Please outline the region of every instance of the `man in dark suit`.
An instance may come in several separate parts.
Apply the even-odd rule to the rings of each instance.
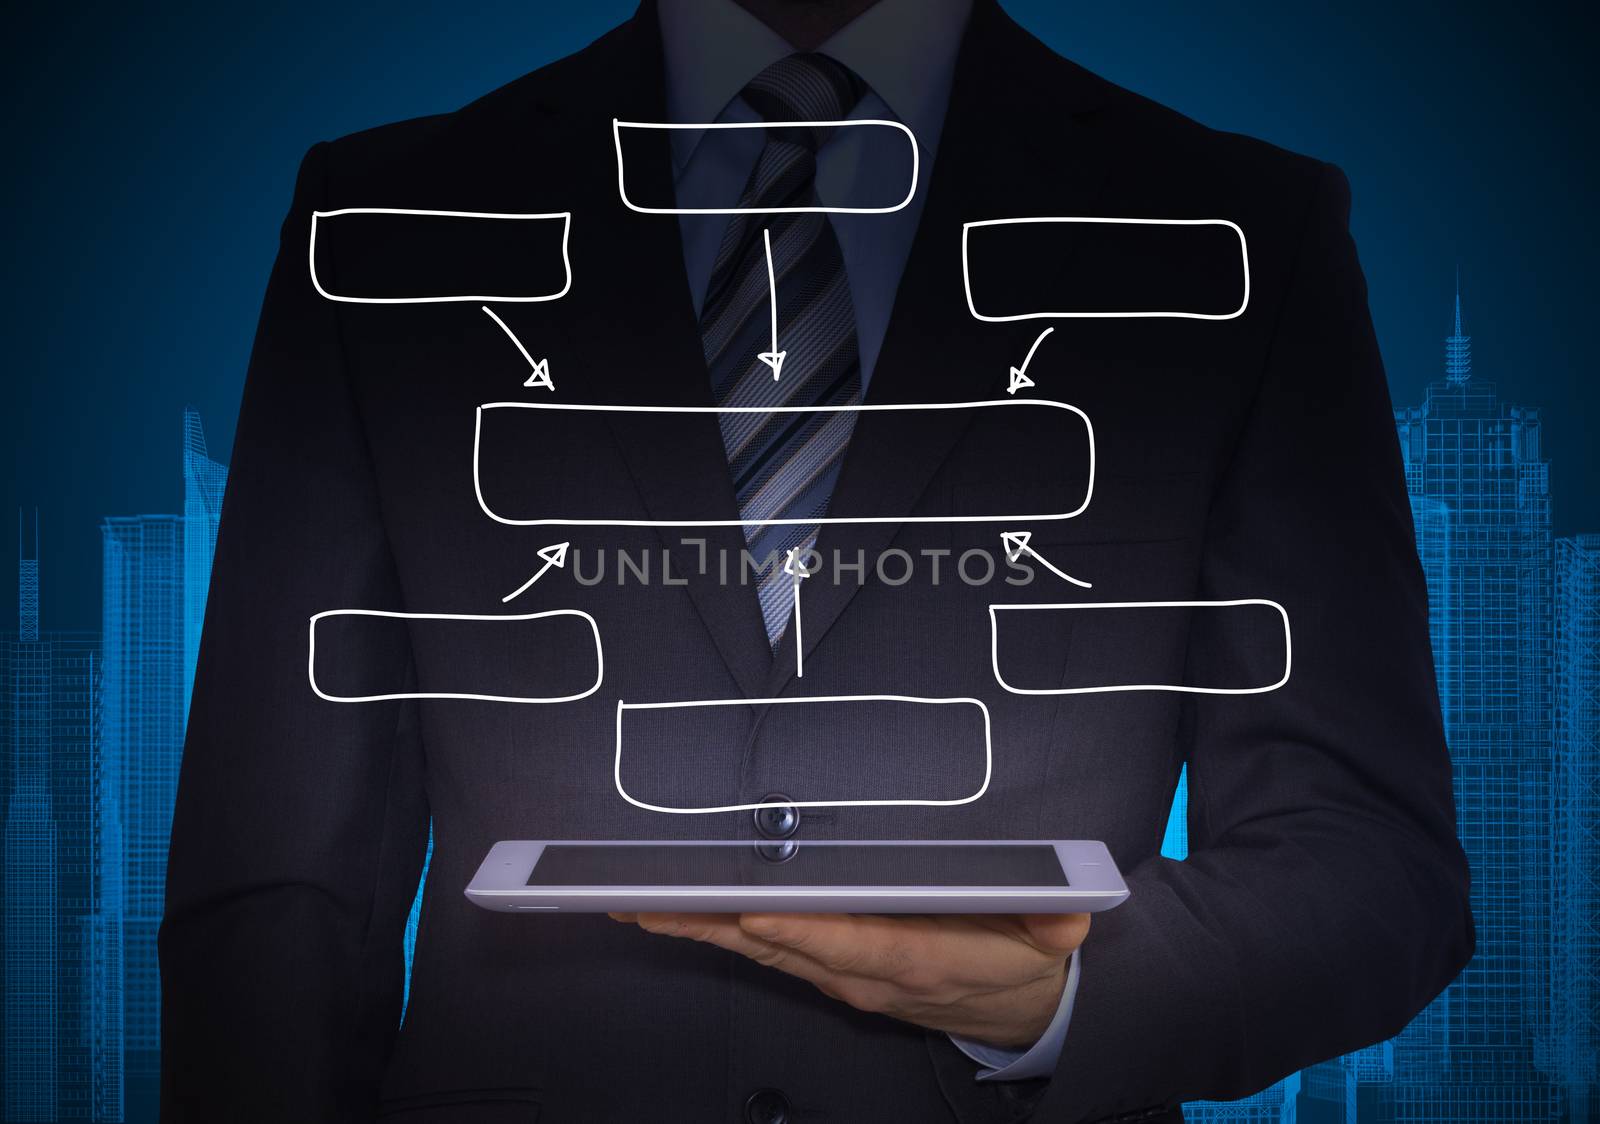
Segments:
[[[1473,944],[1418,567],[1385,386],[1337,169],[1192,123],[1055,57],[988,1],[709,4],[651,3],[594,45],[455,112],[316,145],[304,162],[256,340],[226,498],[173,834],[162,956],[166,1120],[624,1121],[1177,1120],[1184,1099],[1240,1097],[1300,1067],[1394,1034],[1459,971]],[[1103,838],[1134,894],[1098,918],[518,916],[476,910],[460,894],[491,844],[509,838],[747,838],[778,858],[793,841],[835,838]],[[565,267],[543,242],[413,241],[414,228],[322,240],[306,259],[314,216],[349,207],[517,215],[570,213],[570,289],[557,300],[490,302],[506,331],[548,362],[546,389],[476,302],[383,303],[458,274],[512,284]],[[646,727],[620,758],[617,702],[865,696],[979,697],[991,714],[993,757],[981,799],[965,800],[981,750],[960,723],[917,714],[895,738],[846,709],[722,705],[699,725]],[[1218,243],[1191,243],[1156,277],[1083,230],[1064,240],[1003,240],[964,263],[965,223],[1040,215],[1229,220],[1248,236],[1248,278]],[[977,296],[1019,309],[1033,301],[1216,300],[1246,285],[1241,314],[1064,320],[1027,369],[1036,396],[1081,408],[1094,437],[1044,407],[851,412],[849,406],[993,401],[1041,325],[982,320]],[[742,122],[898,120],[923,154],[909,205],[873,216],[792,209],[906,179],[848,128],[613,135],[613,122]],[[606,654],[600,689],[584,695],[572,633],[452,630],[418,618],[330,618],[307,685],[307,619],[341,607],[400,614],[589,613]],[[1288,674],[1291,651],[1273,612],[1010,613],[991,604],[1253,600],[1282,604],[1293,625],[1292,676],[1261,694],[1195,693]],[[741,580],[739,559],[813,550],[822,567],[802,584],[803,634],[782,572]],[[434,846],[403,1024],[400,940],[432,824]],[[1188,764],[1190,857],[1159,856],[1166,813]],[[1032,530],[1031,549],[1093,585],[1092,596],[1001,550],[1001,530]],[[849,425],[795,426],[754,406],[846,407]],[[681,413],[478,408],[508,400],[570,405],[694,407]],[[502,602],[569,535],[574,563]],[[765,255],[775,264],[778,348],[768,338]],[[583,697],[528,705],[457,698],[463,687],[499,697]],[[670,815],[647,807],[758,805],[750,812]],[[1132,682],[1190,689],[1077,694],[1080,687]],[[983,581],[952,568],[985,552],[999,558]]]

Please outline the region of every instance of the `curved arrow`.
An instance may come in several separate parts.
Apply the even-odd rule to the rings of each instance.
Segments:
[[[1032,531],[1023,532],[1002,532],[1001,537],[1008,561],[1015,562],[1024,554],[1029,555],[1052,573],[1072,584],[1085,589],[1092,588],[1092,584],[1069,575],[1044,558],[1029,546]]]
[[[1053,326],[1045,328],[1035,340],[1029,350],[1020,368],[1014,366],[1009,369],[1009,383],[1006,393],[1014,395],[1018,389],[1035,386],[1034,381],[1026,375],[1026,370],[1035,353],[1044,339],[1055,330]]]
[[[533,371],[522,386],[529,387],[543,387],[553,392],[554,388],[549,371],[548,359],[534,360],[518,338],[502,318],[485,304],[482,309],[504,332],[529,364]]]
[[[516,590],[502,598],[502,603],[510,602],[530,588],[552,567],[564,568],[570,542],[563,542],[540,548],[537,552],[537,556],[544,560],[544,565]]]

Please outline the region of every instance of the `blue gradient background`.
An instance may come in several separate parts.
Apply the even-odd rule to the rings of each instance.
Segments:
[[[216,458],[226,462],[256,314],[299,158],[313,142],[404,117],[446,111],[587,43],[634,10],[626,0],[542,4],[495,1],[465,6],[416,3],[116,6],[36,5],[12,10],[0,73],[11,157],[3,183],[7,242],[3,336],[8,353],[0,409],[13,455],[0,490],[0,510],[38,506],[43,524],[43,617],[46,628],[97,627],[100,514],[174,510],[179,502],[177,431],[185,402],[200,408]],[[1354,184],[1354,221],[1395,400],[1419,402],[1427,379],[1438,377],[1458,262],[1477,372],[1515,401],[1546,407],[1558,535],[1600,527],[1600,444],[1590,435],[1597,392],[1588,323],[1597,304],[1596,227],[1590,213],[1600,187],[1592,135],[1594,17],[1575,6],[1430,5],[1405,3],[1134,0],[1091,5],[1009,0],[1008,11],[1057,50],[1101,74],[1217,127],[1251,134],[1341,164]],[[10,550],[0,551],[0,583],[15,582]]]
[[[266,7],[47,8],[10,12],[0,56],[0,98],[7,109],[5,301],[0,312],[11,361],[0,380],[0,412],[13,451],[0,487],[0,510],[38,507],[43,531],[43,624],[46,630],[100,626],[100,516],[181,509],[179,424],[186,402],[200,408],[216,458],[226,463],[256,314],[300,155],[315,141],[408,116],[446,111],[588,42],[631,13],[631,2],[499,3],[462,7],[413,4],[341,9],[295,2]],[[1575,6],[1333,4],[1128,2],[1090,6],[1011,0],[1006,9],[1055,48],[1093,70],[1217,127],[1248,133],[1341,164],[1355,188],[1354,222],[1396,402],[1420,403],[1427,381],[1439,377],[1458,264],[1477,377],[1497,382],[1504,399],[1544,409],[1557,535],[1600,529],[1600,445],[1590,433],[1600,398],[1594,386],[1590,317],[1597,303],[1596,228],[1588,210],[1600,196],[1592,134],[1594,17]],[[15,589],[14,550],[0,550],[0,579]]]

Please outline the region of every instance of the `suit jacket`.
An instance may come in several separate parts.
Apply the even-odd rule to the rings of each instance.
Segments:
[[[965,307],[960,259],[963,222],[1006,216],[1228,217],[1249,233],[1252,301],[1236,320],[1080,320],[1060,327],[1029,368],[1039,395],[1077,404],[1093,421],[1098,457],[1093,503],[1079,518],[1031,525],[1034,549],[1095,586],[1081,592],[1044,573],[1025,587],[951,581],[951,561],[972,548],[1000,555],[999,524],[951,522],[829,525],[818,548],[868,560],[866,577],[819,575],[804,586],[804,679],[790,643],[769,650],[753,590],[698,571],[699,553],[742,548],[739,528],[512,527],[487,519],[473,495],[475,407],[506,399],[622,404],[711,405],[674,219],[626,210],[617,193],[610,120],[662,120],[661,54],[652,6],[593,45],[457,111],[318,144],[305,160],[263,310],[234,449],[178,798],[163,933],[164,1120],[741,1121],[752,1090],[780,1089],[795,1121],[1171,1119],[1182,1100],[1243,1096],[1300,1067],[1394,1034],[1451,979],[1471,953],[1472,931],[1426,627],[1425,597],[1383,374],[1336,168],[1197,124],[1101,80],[1053,54],[984,0],[967,30],[929,197],[869,394],[874,403],[989,400],[1041,325],[978,322]],[[994,774],[983,798],[960,806],[808,808],[797,838],[1103,838],[1134,894],[1092,923],[1071,1030],[1052,1080],[984,1086],[944,1036],[846,1007],[796,980],[709,947],[660,939],[600,916],[518,916],[477,910],[461,894],[491,844],[505,838],[758,838],[748,814],[663,815],[624,802],[613,783],[617,702],[869,694],[982,698],[993,717]],[[1025,696],[1002,691],[990,667],[989,603],[1206,599],[1271,598],[1288,608],[1295,634],[1292,680],[1274,693],[1234,697],[1154,692]],[[665,804],[952,792],[968,782],[979,750],[966,726],[925,721],[906,739],[826,708],[729,706],[687,727],[648,727],[627,762],[629,791]],[[341,606],[444,614],[581,609],[594,616],[607,655],[601,690],[559,706],[439,700],[335,704],[307,685],[307,618]],[[528,368],[475,304],[351,305],[319,299],[305,265],[312,210],[389,207],[513,213],[571,211],[572,290],[560,301],[496,307],[553,372],[557,392],[519,389]],[[657,520],[738,517],[715,416],[519,413],[483,456],[500,504],[518,512]],[[1088,482],[1084,451],[1042,410],[863,414],[829,515],[1063,512]],[[1261,618],[1183,612],[1019,626],[1004,657],[1045,688],[1133,674],[1168,682],[1272,681],[1285,653]],[[570,682],[577,649],[533,629],[474,635],[402,626],[339,671],[362,685]],[[540,564],[535,550],[566,537],[591,573],[601,552],[650,553],[656,580],[584,585],[555,570],[509,607],[499,602]],[[434,843],[403,1026],[401,938],[432,821]],[[1184,763],[1191,782],[1188,861],[1158,856],[1168,809]],[[641,136],[630,172],[669,198],[666,146]],[[1047,285],[1071,264],[1015,254],[1019,289]],[[889,550],[951,552],[936,586],[928,566],[872,565]]]

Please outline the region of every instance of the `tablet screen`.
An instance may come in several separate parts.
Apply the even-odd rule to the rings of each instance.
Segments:
[[[1032,886],[1064,887],[1069,885],[1053,847],[1046,845],[961,844],[928,846],[894,843],[866,845],[797,842],[792,857],[776,863],[758,853],[756,844],[547,844],[529,877],[529,886],[963,886],[979,887]]]

